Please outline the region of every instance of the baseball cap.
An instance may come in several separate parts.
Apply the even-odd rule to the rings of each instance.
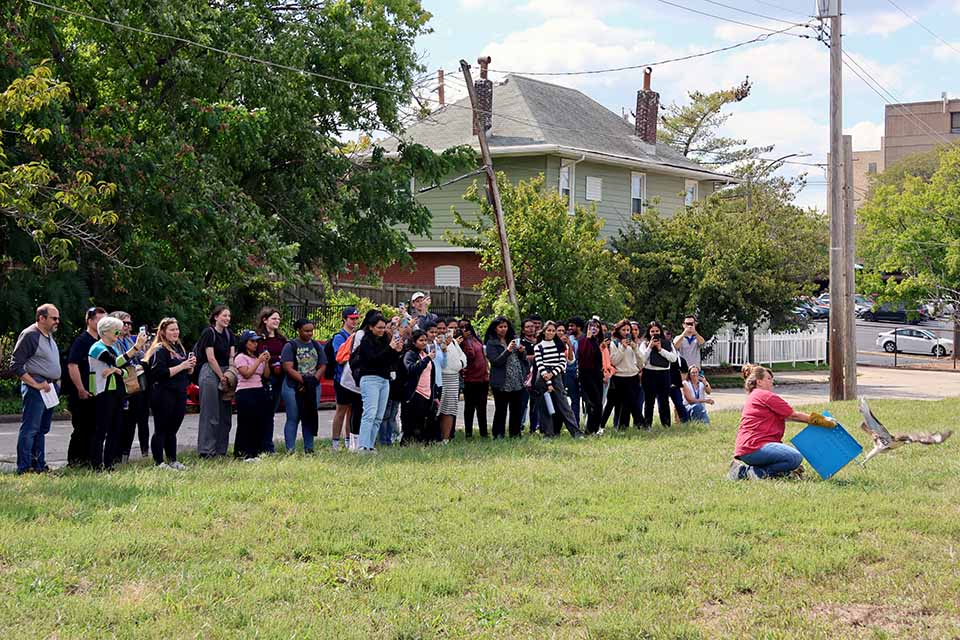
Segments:
[[[342,313],[342,319],[353,318],[359,318],[359,314],[357,308],[352,306],[344,309]]]
[[[429,297],[424,293],[420,291],[419,291],[414,293],[411,297],[411,302],[415,302],[419,299]]]
[[[251,340],[258,341],[262,339],[262,337],[254,331],[249,329],[244,331],[241,335],[239,339],[239,344],[242,345]]]

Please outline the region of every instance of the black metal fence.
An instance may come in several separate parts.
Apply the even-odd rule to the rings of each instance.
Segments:
[[[341,328],[342,324],[342,315],[347,306],[339,305],[330,305],[296,302],[287,302],[280,308],[285,308],[286,312],[281,314],[283,318],[281,330],[285,335],[290,336],[294,335],[293,324],[297,319],[304,318],[312,320],[315,325],[315,339],[325,340]],[[431,307],[430,311],[441,317],[470,318],[475,313],[475,309],[468,309],[457,307]],[[376,306],[386,312],[392,311],[392,307],[382,306]],[[366,312],[368,308],[359,308],[361,316]]]

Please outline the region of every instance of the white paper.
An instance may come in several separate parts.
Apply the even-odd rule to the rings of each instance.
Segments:
[[[41,396],[47,409],[51,409],[57,407],[61,403],[54,385],[50,384],[48,391],[40,391]]]

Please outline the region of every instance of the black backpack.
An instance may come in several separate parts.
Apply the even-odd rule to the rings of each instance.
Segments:
[[[338,331],[326,341],[323,348],[323,352],[326,359],[326,363],[325,378],[329,380],[333,380],[335,376],[336,366],[336,354],[333,348],[333,340],[339,333]]]

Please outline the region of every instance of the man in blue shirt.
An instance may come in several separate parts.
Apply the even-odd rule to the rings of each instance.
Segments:
[[[349,424],[351,408],[355,402],[354,392],[344,388],[340,383],[343,371],[343,365],[333,362],[327,366],[335,366],[334,379],[334,386],[336,402],[336,407],[332,427],[332,446],[333,450],[339,450],[341,432],[345,423]],[[343,326],[332,338],[332,350],[335,357],[340,348],[355,331],[359,318],[358,310],[354,307],[346,307],[342,313]]]

